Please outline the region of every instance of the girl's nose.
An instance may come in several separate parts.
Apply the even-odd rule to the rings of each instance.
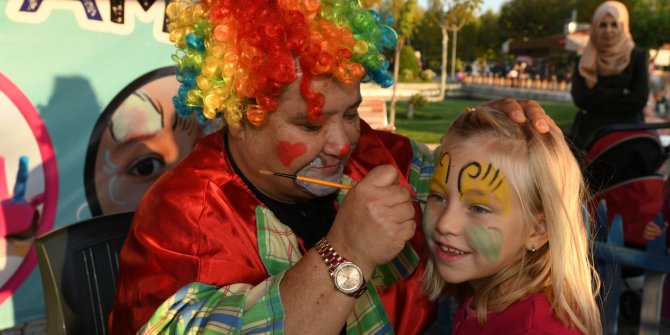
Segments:
[[[439,234],[444,235],[460,235],[462,232],[463,223],[463,219],[458,215],[458,211],[453,208],[455,206],[451,206],[451,208],[448,207],[439,217],[436,225],[436,229]]]

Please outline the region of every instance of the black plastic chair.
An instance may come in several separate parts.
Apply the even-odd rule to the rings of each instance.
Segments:
[[[107,325],[107,318],[113,303],[118,273],[118,254],[128,232],[134,212],[129,212],[96,217],[69,225],[47,233],[37,238],[35,244],[44,292],[47,318],[47,334],[108,334]]]

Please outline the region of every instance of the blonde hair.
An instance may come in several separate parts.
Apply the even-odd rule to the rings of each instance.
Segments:
[[[486,285],[476,292],[474,301],[480,323],[485,323],[487,310],[500,311],[522,298],[533,293],[543,292],[551,304],[555,316],[566,325],[578,329],[585,334],[602,334],[600,315],[595,299],[600,285],[599,278],[592,265],[590,247],[582,212],[582,207],[586,198],[586,191],[579,166],[559,131],[553,128],[546,134],[537,133],[529,122],[518,125],[501,112],[479,108],[458,117],[443,136],[440,148],[481,145],[483,140],[490,144],[491,161],[504,171],[520,200],[526,232],[539,216],[544,218],[549,242],[535,252],[526,252],[518,261],[494,275]],[[454,284],[446,283],[437,270],[431,253],[421,286],[432,300],[442,296],[454,296],[461,303],[474,292],[468,283]]]

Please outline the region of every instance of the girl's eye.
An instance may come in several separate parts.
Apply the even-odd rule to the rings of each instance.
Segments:
[[[440,203],[446,203],[446,197],[436,193],[432,193],[428,196],[428,200],[433,200]]]
[[[165,164],[163,160],[155,156],[150,156],[146,157],[142,157],[133,162],[128,169],[128,174],[133,176],[140,177],[147,177],[151,176],[155,174],[165,166]]]
[[[479,214],[483,214],[490,213],[490,209],[489,211],[487,208],[477,205],[472,205],[471,208],[472,213]]]

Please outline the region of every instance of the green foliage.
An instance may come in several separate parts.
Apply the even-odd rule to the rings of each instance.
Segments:
[[[432,70],[431,69],[427,69],[420,72],[419,77],[420,77],[422,81],[427,81],[425,82],[431,81],[436,77],[436,73]]]
[[[500,20],[500,28],[507,32],[507,37],[512,39],[535,38],[540,38],[563,32],[564,25],[570,18],[574,8],[572,5],[573,0],[511,0],[503,5],[501,9]]]
[[[648,48],[657,48],[661,46],[665,43],[670,43],[670,2],[664,1],[657,1],[654,9],[649,2],[639,1],[630,7],[631,16],[630,29],[637,46]]]
[[[462,62],[460,58],[456,58],[455,63],[455,68],[457,69],[461,69],[462,67]],[[448,59],[447,66],[449,69],[451,66],[451,59]]]
[[[400,71],[399,76],[399,81],[404,82],[410,82],[414,81],[415,76],[411,70],[409,69],[404,69]]]
[[[398,21],[399,26],[397,31],[399,35],[407,37],[411,36],[416,22],[416,12],[417,6],[415,0],[407,0],[404,5],[401,9]]]
[[[415,55],[415,50],[409,45],[407,45],[401,50],[399,63],[400,69],[400,73],[404,76],[406,71],[409,71],[409,80],[413,79],[418,75],[419,69],[419,65],[417,59]]]
[[[436,20],[430,13],[426,13],[417,24],[413,37],[411,41],[413,47],[420,51],[425,65],[426,66],[436,72],[440,71],[441,56],[442,50],[442,34]]]
[[[415,94],[410,97],[410,98],[408,103],[414,105],[415,107],[419,107],[424,106],[428,103],[428,101],[422,94],[418,93]]]

